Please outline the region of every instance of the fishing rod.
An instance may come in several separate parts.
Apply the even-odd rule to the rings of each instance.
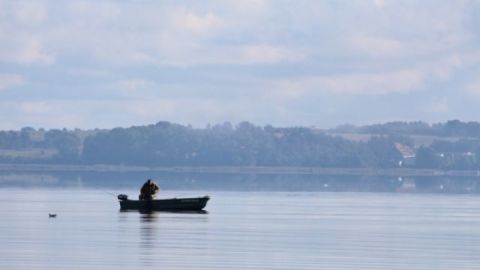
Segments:
[[[103,192],[104,192],[115,197],[119,196],[118,195],[111,192],[110,192],[103,190]]]

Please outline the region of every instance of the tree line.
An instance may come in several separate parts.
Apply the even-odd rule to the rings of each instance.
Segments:
[[[463,169],[480,169],[480,123],[453,121],[431,125],[421,122],[397,122],[359,127],[351,126],[341,126],[334,130],[337,133],[346,132],[372,135],[367,141],[357,141],[334,135],[329,131],[300,127],[281,128],[270,126],[257,126],[245,121],[234,126],[228,122],[204,128],[197,128],[166,122],[160,122],[151,125],[91,131],[58,129],[49,130],[24,128],[19,131],[0,131],[0,162],[7,163],[111,164],[158,166],[294,166],[356,168],[394,168],[399,166],[403,157],[394,144],[399,143],[416,150],[415,162],[403,166],[418,168]],[[452,139],[438,139],[431,144],[415,148],[413,135],[426,135]]]
[[[431,124],[420,121],[406,122],[398,121],[380,124],[366,125],[367,126],[341,125],[331,131],[370,134],[380,134],[403,135],[421,135],[443,137],[463,137],[480,138],[480,123],[476,122],[463,122],[459,120],[451,120],[444,123],[439,123]]]

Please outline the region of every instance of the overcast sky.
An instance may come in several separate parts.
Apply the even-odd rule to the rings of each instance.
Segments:
[[[226,121],[234,123],[244,120],[260,125],[333,127],[345,123],[364,124],[397,120],[438,122],[453,119],[480,121],[480,1],[397,0],[304,1],[300,0],[182,1],[130,0],[118,1],[0,0],[0,129],[18,129],[24,126],[51,128],[106,128],[146,124],[168,121],[200,127]]]

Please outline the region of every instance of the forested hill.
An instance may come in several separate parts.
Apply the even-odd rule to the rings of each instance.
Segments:
[[[274,166],[358,168],[396,168],[400,167],[454,169],[480,169],[480,124],[476,122],[463,122],[455,120],[431,125],[421,122],[397,122],[359,127],[351,126],[343,126],[330,130],[321,130],[301,127],[281,128],[269,126],[256,126],[245,121],[235,126],[228,123],[201,128],[196,128],[165,122],[160,122],[153,125],[105,130],[49,130],[24,128],[19,131],[0,131],[0,163],[71,164],[104,164],[158,166]],[[417,143],[420,137],[424,143]]]
[[[335,132],[341,132],[367,134],[380,134],[403,135],[421,135],[443,137],[465,137],[480,138],[480,123],[476,122],[462,122],[458,120],[452,120],[445,123],[437,123],[431,125],[425,122],[418,121],[414,122],[391,122],[383,124],[378,124],[363,126],[343,125],[331,130]]]

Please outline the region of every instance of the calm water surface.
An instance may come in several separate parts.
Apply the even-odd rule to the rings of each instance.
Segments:
[[[18,189],[2,188],[0,192],[0,269],[403,269],[480,269],[480,197],[473,195],[444,195],[422,194],[298,192],[208,192],[212,199],[207,206],[208,214],[153,213],[149,215],[136,212],[120,212],[116,199],[100,189]],[[200,196],[208,193],[203,191],[180,192],[164,191],[160,197]],[[135,190],[122,190],[131,196],[137,195]],[[48,218],[49,211],[59,214],[56,218]]]

